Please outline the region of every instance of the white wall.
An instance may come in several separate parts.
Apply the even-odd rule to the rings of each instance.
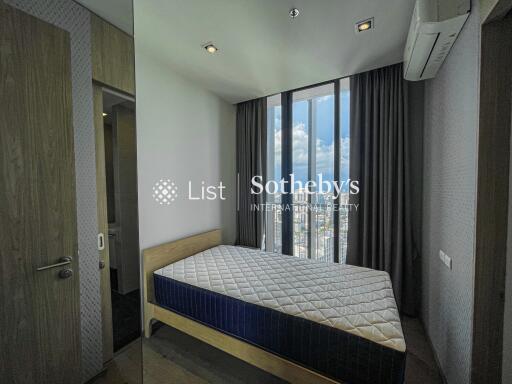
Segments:
[[[224,243],[233,243],[235,234],[236,182],[235,154],[236,135],[235,130],[236,108],[192,82],[179,76],[153,52],[147,51],[142,43],[147,26],[137,24],[137,9],[135,9],[135,31],[137,115],[139,229],[141,250],[158,244],[216,228],[223,228]],[[222,181],[227,187],[227,201],[188,201],[188,180],[198,189],[202,182],[215,185]],[[178,199],[169,205],[160,205],[152,198],[152,187],[159,179],[171,179],[178,187]]]
[[[450,384],[464,384],[470,382],[472,335],[474,263],[474,247],[478,120],[479,98],[480,21],[478,0],[473,0],[472,13],[436,78],[425,83],[424,163],[422,268],[422,317],[444,374]],[[452,258],[452,270],[442,264],[438,257],[440,249]]]

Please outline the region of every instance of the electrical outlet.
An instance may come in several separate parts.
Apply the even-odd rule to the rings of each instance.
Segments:
[[[442,262],[451,270],[452,268],[452,259],[445,253],[441,250],[439,250],[439,257]]]

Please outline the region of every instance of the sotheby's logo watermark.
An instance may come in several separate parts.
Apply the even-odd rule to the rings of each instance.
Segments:
[[[250,210],[290,210],[300,205],[302,209],[318,210],[320,206],[323,210],[327,206],[333,210],[341,209],[350,211],[358,209],[358,204],[349,203],[349,196],[359,194],[360,190],[359,182],[355,180],[339,180],[325,179],[321,173],[313,180],[304,181],[296,179],[292,173],[287,179],[263,181],[263,177],[258,175],[251,178],[249,188],[244,188],[246,195],[264,195],[264,203],[251,203]],[[227,188],[223,182],[209,184],[205,181],[195,182],[188,180],[186,199],[192,201],[203,200],[226,200]],[[169,205],[178,199],[178,185],[166,177],[155,182],[152,188],[152,196],[159,205]],[[240,201],[248,196],[241,196],[240,178],[237,174],[236,193],[237,209],[240,210]],[[282,200],[285,195],[293,195],[292,202],[285,204]]]
[[[225,192],[226,188],[222,181],[217,184],[210,185],[203,181],[196,183],[189,181],[188,184],[187,199],[192,201],[197,200],[226,200]],[[159,205],[169,205],[178,199],[178,184],[166,178],[167,179],[160,179],[153,184],[152,191],[153,198]]]

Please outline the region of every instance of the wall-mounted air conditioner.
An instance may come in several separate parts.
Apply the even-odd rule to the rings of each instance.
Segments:
[[[424,80],[434,77],[444,61],[469,15],[470,9],[470,0],[417,0],[415,6],[411,22],[404,55],[404,79],[413,81]]]

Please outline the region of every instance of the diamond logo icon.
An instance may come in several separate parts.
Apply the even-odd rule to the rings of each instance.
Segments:
[[[157,202],[161,205],[170,205],[174,201],[175,201],[178,196],[178,189],[174,182],[168,179],[161,179],[155,183],[152,188],[153,192],[152,195],[156,202]]]

